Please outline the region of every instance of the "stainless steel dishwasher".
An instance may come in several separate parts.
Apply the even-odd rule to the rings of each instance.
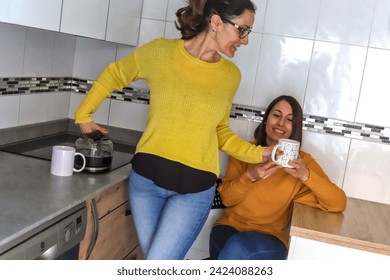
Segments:
[[[84,239],[87,221],[87,215],[86,204],[84,203],[69,210],[63,215],[57,219],[52,220],[48,225],[38,232],[30,236],[8,250],[0,254],[0,259],[7,260],[55,260],[53,259],[61,260],[77,260],[78,258],[80,242]]]

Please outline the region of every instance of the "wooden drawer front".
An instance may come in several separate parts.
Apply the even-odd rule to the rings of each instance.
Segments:
[[[98,216],[99,219],[103,217],[112,211],[119,206],[128,201],[128,180],[123,180],[125,181],[120,182],[99,194],[95,198],[97,206]]]
[[[104,259],[111,260],[116,260],[125,258],[138,244],[138,239],[133,221],[131,215],[126,215],[126,211],[129,207],[127,202],[109,214],[99,220],[99,235],[94,249],[91,254],[90,259],[100,260]]]
[[[144,260],[143,254],[141,248],[139,244],[125,259],[128,260]]]

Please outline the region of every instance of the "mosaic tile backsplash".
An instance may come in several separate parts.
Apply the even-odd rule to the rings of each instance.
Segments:
[[[310,115],[304,115],[303,128],[304,130],[350,138],[380,143],[390,144],[390,128],[361,123],[357,123],[318,116]],[[49,92],[70,91],[87,94],[92,85],[93,81],[89,80],[67,77],[36,77],[30,78],[24,77],[22,78],[0,78],[0,95],[28,94]],[[111,98],[118,100],[145,104],[149,104],[149,90],[144,88],[127,87],[119,91],[112,92]],[[265,108],[259,108],[245,105],[233,104],[230,117],[255,122],[261,122],[265,112]]]

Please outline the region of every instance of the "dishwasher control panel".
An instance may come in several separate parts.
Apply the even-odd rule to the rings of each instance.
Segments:
[[[53,223],[44,229],[23,241],[9,250],[0,255],[0,259],[19,260],[50,259],[54,259],[61,258],[61,256],[73,248],[78,248],[80,242],[84,239],[87,222],[87,211],[85,206],[73,212],[65,217],[53,222]]]

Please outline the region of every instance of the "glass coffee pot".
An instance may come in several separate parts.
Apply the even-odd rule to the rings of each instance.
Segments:
[[[86,160],[86,165],[84,170],[90,172],[102,172],[108,170],[110,170],[113,158],[113,143],[108,136],[97,130],[91,133],[84,134],[76,140],[75,144],[76,152],[80,152],[85,156]],[[75,167],[77,168],[83,164],[77,156],[75,162]]]

